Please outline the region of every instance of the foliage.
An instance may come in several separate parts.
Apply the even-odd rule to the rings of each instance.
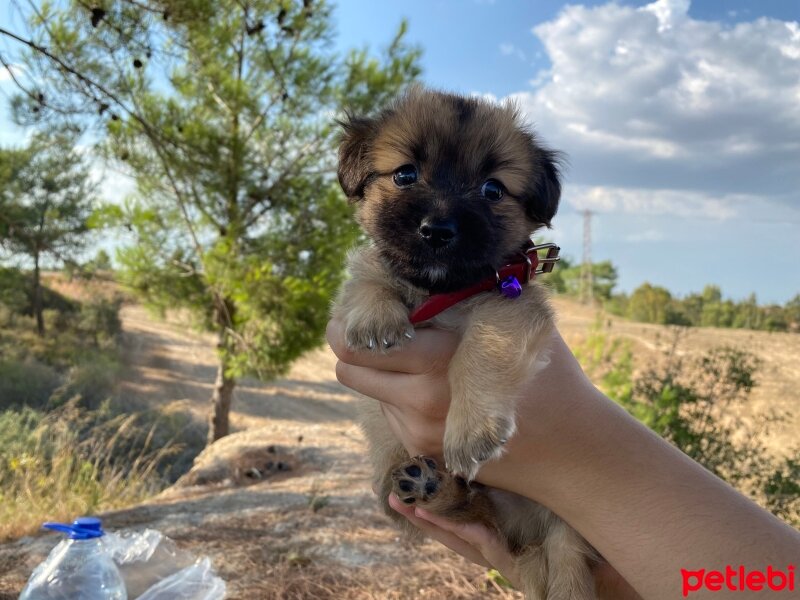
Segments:
[[[11,268],[0,267],[0,303],[9,309],[12,313],[23,314],[30,312],[30,298],[26,291],[29,287],[27,278],[20,270]]]
[[[587,371],[608,396],[626,408],[631,414],[704,467],[752,496],[789,523],[800,524],[800,449],[794,449],[787,458],[778,460],[772,456],[764,445],[763,440],[771,425],[783,419],[786,415],[758,414],[742,419],[754,385],[758,362],[752,355],[738,349],[721,347],[695,359],[682,356],[678,349],[684,332],[678,329],[672,345],[656,363],[651,362],[643,371],[634,374],[633,357],[629,343],[611,338],[598,322],[585,342],[576,353]]]
[[[556,292],[578,297],[581,292],[581,281],[583,268],[582,264],[574,264],[567,256],[561,258],[556,268],[542,280]],[[617,268],[609,261],[602,261],[591,264],[593,296],[596,299],[603,301],[610,299],[618,278]]]
[[[107,278],[113,268],[110,255],[104,250],[100,249],[97,253],[94,258],[87,261],[82,264],[76,260],[65,261],[63,271],[71,282],[75,278],[89,280],[103,278]],[[100,208],[92,214],[89,220],[89,227],[99,227],[101,218],[98,214],[108,209]]]
[[[43,406],[40,395],[26,396],[40,400],[25,401],[24,389],[38,389],[51,379],[44,376],[41,371],[54,371],[62,375],[71,370],[77,376],[81,369],[93,369],[109,378],[116,374],[117,337],[120,333],[121,325],[118,314],[121,300],[100,297],[81,303],[67,299],[44,287],[43,298],[45,308],[42,315],[50,333],[46,338],[36,337],[33,319],[24,314],[27,304],[16,304],[13,310],[5,306],[0,300],[0,316],[6,321],[0,329],[0,371],[7,369],[5,381],[0,382],[0,405],[28,403],[32,406]],[[12,381],[20,380],[21,388],[13,388]],[[19,393],[12,393],[10,389],[17,389]]]
[[[0,220],[3,224],[0,234],[0,246],[13,255],[24,255],[33,264],[32,310],[37,320],[37,328],[40,335],[44,335],[43,306],[40,281],[40,266],[43,259],[62,261],[67,260],[81,249],[85,243],[88,219],[93,203],[93,187],[88,168],[82,156],[73,149],[74,137],[67,129],[35,134],[27,147],[15,150],[0,149],[0,162],[7,164],[0,172]]]
[[[649,323],[695,326],[743,328],[772,331],[800,331],[800,295],[787,302],[785,306],[771,305],[763,306],[758,304],[755,294],[739,302],[723,298],[719,286],[707,285],[701,293],[692,293],[683,298],[674,297],[667,289],[646,282],[639,287],[629,296],[622,294],[613,294],[605,304],[606,309],[614,314]]]
[[[139,502],[164,486],[156,467],[173,452],[170,447],[155,449],[148,441],[147,434],[135,428],[136,416],[121,416],[98,423],[98,414],[82,411],[73,403],[46,415],[28,407],[0,412],[0,540],[35,532],[44,520],[71,520],[75,515],[92,513]]]
[[[159,308],[188,308],[205,328],[216,333],[219,362],[210,440],[227,433],[227,411],[236,377],[252,372],[266,379],[283,372],[298,355],[321,341],[329,300],[341,281],[345,252],[358,238],[349,208],[334,179],[337,131],[333,119],[347,108],[361,112],[377,109],[419,74],[419,51],[404,44],[405,23],[380,59],[358,49],[341,58],[331,53],[331,7],[319,0],[290,3],[279,0],[153,0],[104,2],[101,17],[82,2],[75,0],[64,5],[48,4],[30,10],[31,50],[21,57],[29,76],[15,105],[19,121],[37,122],[68,117],[100,132],[104,157],[136,178],[137,195],[121,207],[108,207],[97,221],[115,221],[130,228],[137,241],[118,255],[124,282]],[[40,82],[57,82],[43,90]]]
[[[720,287],[712,285],[706,286],[702,293],[693,293],[681,298],[672,295],[666,288],[645,282],[629,294],[615,292],[618,276],[617,268],[609,261],[593,262],[591,268],[593,279],[593,297],[610,313],[642,322],[688,326],[730,327],[774,331],[787,331],[800,332],[800,293],[783,305],[759,305],[754,293],[741,302],[723,299]],[[553,272],[542,278],[543,283],[557,293],[580,298],[583,266],[575,263],[569,256],[563,256]]]
[[[61,383],[61,378],[55,370],[34,360],[22,361],[13,360],[0,360],[0,409],[10,406],[26,405],[31,407],[40,408],[46,407],[50,398]]]
[[[187,471],[206,438],[184,409],[169,406],[158,410],[141,410],[119,397],[116,389],[119,370],[116,335],[119,331],[118,302],[100,298],[65,313],[56,309],[45,310],[51,333],[46,339],[34,335],[31,317],[15,316],[11,325],[0,330],[0,526],[0,539],[33,532],[41,521],[70,519],[76,515],[114,508],[141,501]]]

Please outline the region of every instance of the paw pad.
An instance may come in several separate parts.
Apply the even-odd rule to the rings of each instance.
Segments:
[[[393,491],[405,504],[423,503],[430,501],[439,491],[441,475],[437,470],[437,464],[433,459],[422,457],[416,457],[407,462],[400,465],[392,471]]]

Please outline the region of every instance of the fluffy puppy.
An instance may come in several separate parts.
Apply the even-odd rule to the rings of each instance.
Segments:
[[[549,224],[557,209],[561,192],[556,154],[540,145],[512,105],[498,106],[482,99],[413,88],[374,118],[350,117],[343,125],[338,174],[343,191],[357,206],[357,219],[371,242],[357,249],[349,258],[349,277],[332,310],[344,322],[347,345],[356,350],[386,351],[414,337],[408,314],[433,294],[448,293],[470,287],[490,276],[528,244],[533,231]],[[532,283],[514,300],[491,291],[473,295],[432,319],[432,325],[458,330],[462,339],[448,369],[452,400],[446,422],[444,453],[446,470],[426,456],[411,459],[393,436],[375,402],[363,403],[362,421],[375,471],[375,482],[388,515],[398,517],[388,506],[388,495],[393,492],[405,503],[416,503],[433,512],[461,522],[480,521],[496,529],[519,560],[526,596],[540,600],[595,598],[590,567],[594,552],[575,531],[544,507],[514,495],[470,483],[482,463],[498,456],[515,429],[516,397],[553,328],[553,316],[545,291]]]

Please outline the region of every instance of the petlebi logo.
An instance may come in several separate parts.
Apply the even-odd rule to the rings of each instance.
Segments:
[[[694,592],[705,590],[714,592],[721,591],[735,592],[744,591],[760,591],[791,592],[795,591],[795,565],[789,565],[784,569],[777,568],[770,565],[762,570],[751,570],[742,565],[735,567],[727,565],[724,571],[700,569],[695,570],[681,569],[683,598]]]

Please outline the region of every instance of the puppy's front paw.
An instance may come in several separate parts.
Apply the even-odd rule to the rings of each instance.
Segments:
[[[362,306],[347,315],[345,331],[345,337],[348,347],[354,350],[385,351],[393,347],[400,346],[406,341],[414,338],[414,329],[409,321],[407,309],[401,302],[382,302],[369,306]]]
[[[441,489],[441,475],[437,470],[437,463],[431,458],[420,456],[403,463],[392,471],[392,491],[406,504],[423,504],[432,500]]]
[[[515,423],[513,417],[498,415],[489,416],[481,420],[473,418],[466,418],[462,419],[457,416],[461,411],[451,412],[447,422],[444,440],[444,455],[447,469],[452,473],[462,476],[468,481],[473,481],[481,465],[488,460],[499,457],[505,444],[515,431]]]

